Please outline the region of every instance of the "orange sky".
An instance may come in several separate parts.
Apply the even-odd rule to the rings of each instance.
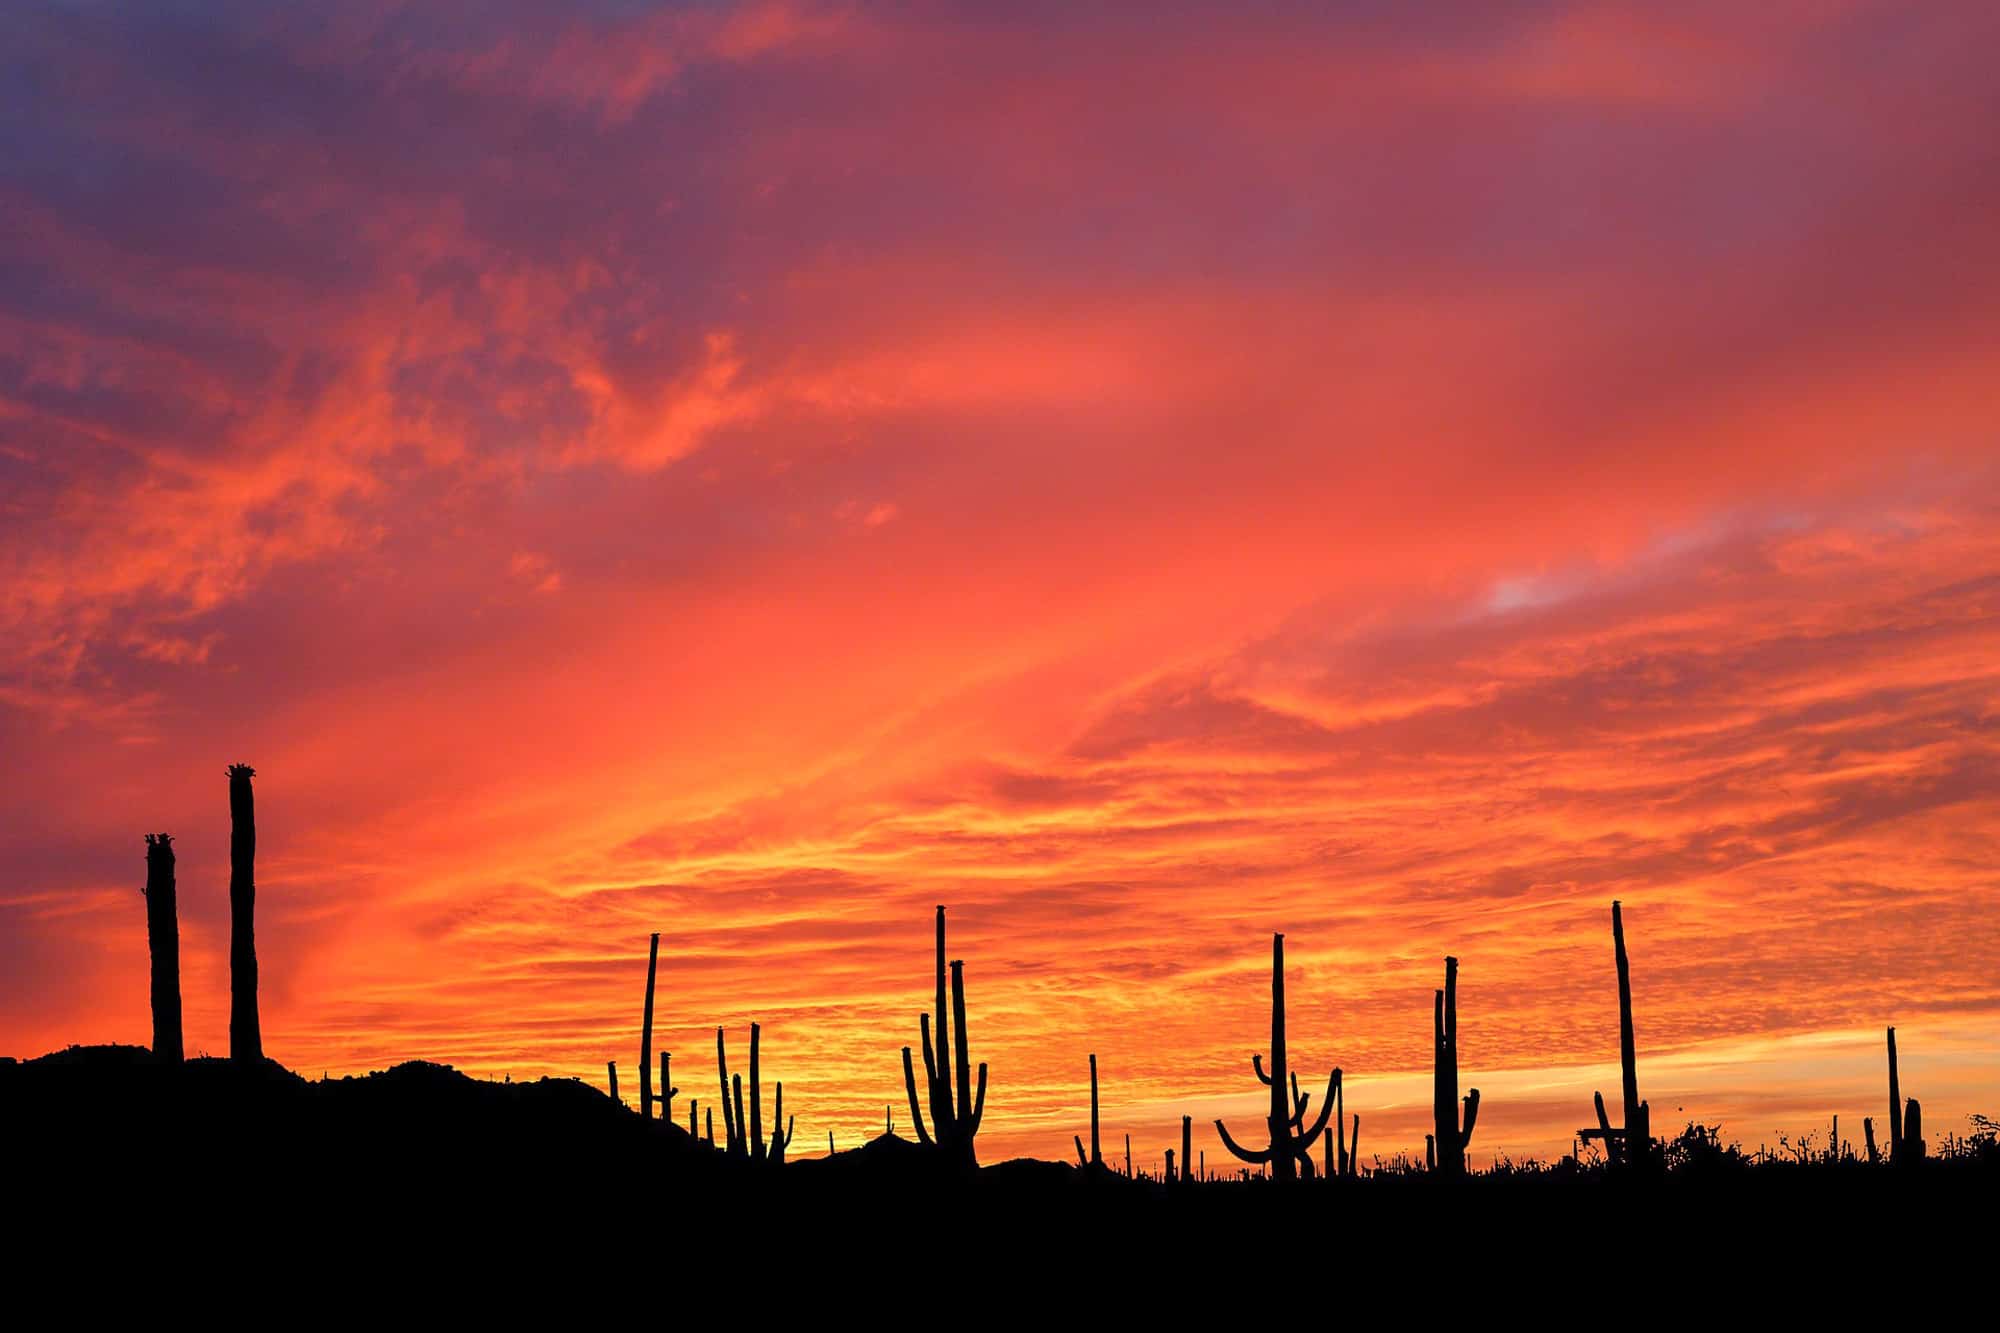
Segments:
[[[631,1071],[649,931],[663,932],[659,1044],[701,1102],[713,1096],[712,1029],[760,1021],[804,1150],[878,1128],[930,986],[930,905],[950,904],[953,954],[967,959],[972,1049],[993,1071],[982,1157],[1063,1155],[1087,1119],[1087,1054],[1100,1056],[1106,1133],[1155,1162],[1185,1114],[1256,1119],[1272,930],[1287,932],[1294,1062],[1316,1082],[1338,1062],[1368,1155],[1422,1150],[1433,986],[1459,955],[1462,1070],[1485,1094],[1472,1157],[1557,1153],[1618,1076],[1609,901],[1627,903],[1643,1086],[1661,1127],[1700,1118],[1751,1144],[1881,1112],[1885,1023],[1934,1135],[2000,1109],[2000,448],[2000,176],[1991,6],[1543,4],[1402,10],[1162,6],[1133,23],[1058,6],[960,7],[395,5],[326,10],[221,4],[202,16],[25,10],[0,17],[0,710],[0,1052],[147,1037],[142,833],[178,836],[189,1050],[226,1048],[226,763],[258,766],[265,1046],[310,1074],[431,1057],[482,1075]]]

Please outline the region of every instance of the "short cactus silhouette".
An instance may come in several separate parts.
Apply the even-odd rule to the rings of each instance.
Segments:
[[[170,834],[145,834],[147,871],[145,890],[151,983],[152,1049],[155,1058],[176,1065],[184,1060],[175,867]]]
[[[1473,1133],[1480,1104],[1480,1090],[1472,1088],[1463,1100],[1463,1122],[1461,1127],[1458,1088],[1458,1057],[1456,999],[1457,958],[1446,956],[1446,986],[1434,993],[1434,1130],[1438,1170],[1448,1176],[1462,1176],[1465,1172],[1465,1154]]]
[[[258,970],[254,938],[256,837],[252,785],[255,769],[239,762],[228,767],[231,826],[231,862],[230,893],[232,925],[230,958],[232,997],[230,1025],[231,1060],[258,1061],[263,1056],[258,1001]]]
[[[1298,1177],[1301,1157],[1310,1172],[1310,1149],[1325,1128],[1335,1100],[1341,1074],[1339,1068],[1333,1069],[1319,1117],[1308,1131],[1303,1126],[1309,1095],[1300,1096],[1288,1067],[1284,981],[1283,933],[1273,936],[1271,1068],[1267,1075],[1260,1055],[1253,1054],[1250,1061],[1259,1080],[1271,1089],[1268,1119],[1269,1147],[1247,1150],[1236,1143],[1220,1119],[1214,1123],[1225,1147],[1240,1160],[1253,1165],[1268,1165],[1275,1179],[1286,1182]]]
[[[659,1117],[662,1121],[670,1123],[673,1118],[672,1103],[679,1090],[671,1084],[670,1067],[670,1053],[662,1051],[660,1057],[660,1087],[659,1098],[661,1105]]]
[[[753,1022],[750,1028],[749,1076],[750,1082],[749,1112],[746,1121],[742,1075],[731,1076],[728,1071],[724,1028],[717,1028],[717,1046],[719,1073],[723,1089],[723,1105],[728,1154],[733,1157],[745,1157],[754,1162],[775,1165],[781,1164],[792,1139],[796,1116],[788,1123],[784,1114],[781,1081],[775,1084],[774,1112],[772,1132],[767,1143],[763,1130],[761,1094],[760,1047],[761,1027]]]
[[[1183,1115],[1182,1123],[1181,1153],[1180,1157],[1181,1169],[1180,1183],[1187,1183],[1193,1180],[1193,1156],[1191,1142],[1191,1130],[1192,1116]]]
[[[927,1133],[917,1093],[910,1046],[902,1049],[906,1089],[913,1122],[920,1144],[937,1147],[953,1165],[970,1168],[977,1165],[974,1141],[982,1119],[988,1076],[987,1064],[979,1063],[976,1099],[973,1092],[967,1043],[962,960],[950,961],[952,1015],[956,1049],[956,1099],[954,1103],[949,1044],[946,1033],[946,984],[945,907],[936,907],[935,933],[936,949],[935,994],[937,1025],[933,1044],[930,1015],[919,1014],[932,1126]]]

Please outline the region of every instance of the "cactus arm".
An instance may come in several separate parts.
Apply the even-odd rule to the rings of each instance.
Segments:
[[[1603,1097],[1600,1091],[1593,1094],[1594,1106],[1608,1163],[1615,1163],[1619,1156],[1612,1133]]]
[[[1088,1160],[1079,1135],[1072,1135],[1078,1158],[1080,1168],[1088,1168]]]
[[[780,1129],[784,1122],[784,1114],[782,1096],[782,1081],[778,1081],[775,1086],[772,1128],[768,1157],[773,1162],[781,1161],[786,1140],[781,1135]]]
[[[1352,1118],[1352,1130],[1348,1142],[1348,1174],[1352,1176],[1358,1176],[1358,1138],[1359,1116],[1357,1112]]]
[[[954,1124],[969,1140],[972,1126],[968,1118],[973,1105],[971,1074],[967,1041],[967,1027],[962,960],[954,960],[950,963],[954,1030],[953,1034],[956,1081]]]
[[[1219,1119],[1214,1122],[1219,1136],[1226,1149],[1239,1159],[1252,1164],[1268,1163],[1273,1157],[1272,1149],[1254,1150],[1244,1149],[1233,1140],[1222,1121]]]
[[[970,1122],[965,1127],[965,1132],[968,1138],[976,1134],[983,1118],[983,1109],[986,1092],[988,1075],[988,1065],[983,1061],[978,1065],[976,1096]]]
[[[1337,1068],[1330,1076],[1326,1097],[1324,1098],[1320,1112],[1311,1130],[1298,1136],[1296,1140],[1300,1151],[1308,1150],[1325,1128],[1334,1105],[1334,1092],[1340,1078],[1340,1072]]]
[[[1260,1083],[1266,1086],[1270,1085],[1272,1080],[1265,1072],[1262,1065],[1262,1054],[1253,1052],[1251,1059],[1253,1069]]]
[[[948,1083],[939,1078],[939,1058],[934,1055],[929,1015],[920,1015],[920,1025],[927,1076],[928,1094],[932,1123],[941,1140],[951,1132],[953,1117],[950,1104]],[[940,1024],[937,1049],[940,1056],[944,1049],[944,1033]]]
[[[720,1103],[724,1113],[726,1142],[733,1145],[736,1138],[736,1131],[732,1116],[730,1098],[730,1080],[727,1067],[724,1031],[723,1027],[717,1027],[717,1049],[720,1090]]]
[[[933,1125],[941,1142],[950,1135],[954,1117],[952,1112],[949,1086],[950,1070],[948,1027],[945,907],[941,903],[935,910],[935,1067],[932,1072],[931,1102]],[[927,1053],[931,1047],[927,1040]],[[939,1075],[945,1080],[940,1084]]]
[[[919,1143],[927,1147],[932,1146],[932,1141],[925,1129],[922,1116],[920,1112],[915,1083],[911,1047],[905,1046],[902,1051],[906,1088],[911,1114],[912,1123],[915,1127]]]
[[[750,1096],[750,1120],[745,1142],[753,1156],[762,1155],[766,1148],[762,1118],[760,1060],[759,1054],[760,1040],[760,1024],[752,1022],[750,1036],[749,1084]]]
[[[1463,1100],[1464,1108],[1463,1128],[1459,1136],[1461,1152],[1469,1143],[1473,1134],[1480,1103],[1480,1094],[1478,1088],[1472,1088]]]

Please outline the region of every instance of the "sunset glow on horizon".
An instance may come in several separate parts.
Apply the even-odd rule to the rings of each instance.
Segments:
[[[1211,1171],[1225,1164],[1210,1122],[1262,1114],[1248,1055],[1268,1045],[1270,934],[1286,934],[1293,1067],[1316,1095],[1340,1065],[1366,1159],[1424,1152],[1433,990],[1458,956],[1462,1082],[1484,1096],[1470,1159],[1559,1155],[1619,1081],[1610,902],[1626,910],[1642,1082],[1659,1133],[1697,1120],[1751,1146],[1884,1114],[1883,1027],[1934,1137],[2000,1111],[2000,640],[2000,8],[1982,4],[1145,7],[368,3],[329,7],[20,5],[0,19],[0,754],[0,1055],[149,1037],[143,833],[176,835],[188,1053],[228,1049],[228,763],[256,765],[264,1049],[308,1077],[432,1058],[480,1076],[634,1077],[648,933],[662,933],[657,1031],[685,1103],[713,1101],[715,1027],[739,1053],[755,1020],[805,1157],[908,1122],[900,1058],[930,1000],[934,904],[966,969],[971,1056],[992,1069],[979,1157],[1071,1157],[1098,1055],[1107,1149],[1152,1168],[1190,1114]]]

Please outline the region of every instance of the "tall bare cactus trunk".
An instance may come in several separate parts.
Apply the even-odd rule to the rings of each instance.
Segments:
[[[169,834],[147,834],[147,880],[144,892],[147,905],[147,929],[151,968],[152,1052],[157,1059],[177,1065],[184,1059],[178,938],[175,859]]]
[[[1636,1048],[1633,1023],[1629,960],[1626,948],[1620,901],[1612,902],[1612,919],[1619,999],[1621,1080],[1625,1119],[1623,1130],[1615,1130],[1610,1124],[1601,1092],[1592,1094],[1598,1125],[1594,1132],[1586,1131],[1584,1135],[1602,1140],[1608,1165],[1646,1166],[1656,1161],[1650,1131],[1650,1107],[1639,1098],[1636,1070]]]
[[[256,837],[252,785],[255,769],[240,763],[228,767],[231,820],[231,989],[230,1049],[232,1060],[254,1062],[263,1059],[258,1002],[258,970],[254,941]]]
[[[641,1048],[639,1061],[640,1077],[640,1114],[643,1119],[652,1119],[653,1086],[651,1076],[652,1054],[652,1032],[654,1015],[655,987],[659,941],[660,937],[656,931],[650,937],[648,970],[644,999]],[[663,1072],[662,1083],[664,1091],[665,1077]]]

